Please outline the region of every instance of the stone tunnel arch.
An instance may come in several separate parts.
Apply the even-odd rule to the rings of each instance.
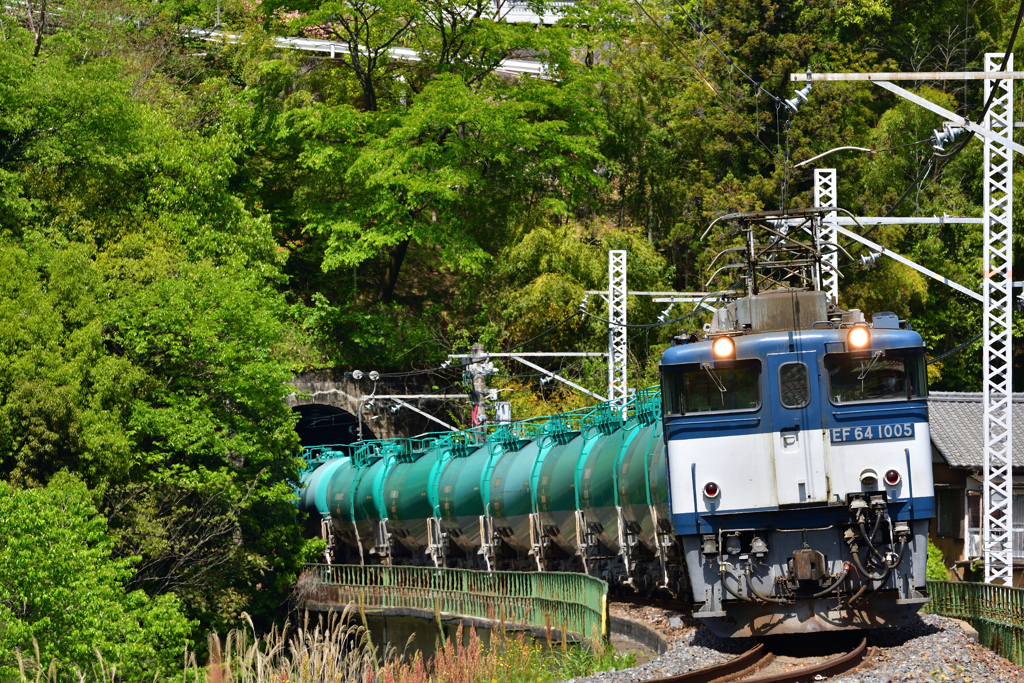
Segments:
[[[353,443],[359,439],[361,430],[363,439],[373,439],[377,438],[369,425],[360,425],[357,416],[335,406],[322,404],[295,405],[293,409],[300,417],[295,429],[303,446],[310,446]]]
[[[394,407],[386,398],[388,394],[415,394],[430,390],[430,385],[420,386],[410,381],[393,382],[385,379],[372,383],[365,379],[360,383],[336,369],[307,370],[295,376],[291,382],[296,391],[286,397],[286,404],[301,413],[300,427],[310,426],[319,419],[324,426],[332,418],[340,427],[344,417],[330,417],[344,413],[352,417],[358,430],[358,416],[362,410],[363,439],[384,439],[408,437],[439,430],[439,426],[420,415],[404,409],[392,412],[387,406]],[[418,407],[443,419],[450,419],[447,414],[450,403],[432,401]],[[365,409],[366,399],[375,389],[377,400],[376,408],[369,410]],[[308,434],[310,439],[329,438],[326,431]],[[303,439],[302,446],[319,444]],[[318,443],[345,443],[345,441],[322,442]],[[310,417],[306,423],[307,412]]]

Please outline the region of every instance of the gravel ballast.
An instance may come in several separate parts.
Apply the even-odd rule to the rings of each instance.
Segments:
[[[870,632],[869,643],[877,648],[872,661],[849,674],[832,679],[835,683],[902,683],[906,682],[975,683],[1024,681],[1024,670],[972,640],[956,621],[933,615],[921,615],[907,626]],[[755,645],[753,639],[723,639],[715,636],[687,613],[648,606],[612,603],[612,613],[645,621],[671,641],[671,649],[660,657],[631,669],[596,673],[586,678],[572,679],[572,683],[628,683],[672,676],[726,661]]]
[[[846,683],[892,683],[908,681],[933,681],[947,683],[967,683],[1024,681],[1024,670],[970,639],[957,621],[938,616],[926,614],[904,627],[874,631],[871,639],[878,649],[870,668],[831,680]]]

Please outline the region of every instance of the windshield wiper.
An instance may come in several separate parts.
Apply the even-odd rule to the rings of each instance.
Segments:
[[[870,371],[875,366],[877,362],[884,354],[884,350],[880,349],[873,352],[870,363],[863,369],[857,377],[858,381],[863,380]]]
[[[704,369],[715,384],[720,392],[722,404],[724,407],[724,395],[727,391],[725,385],[714,371],[710,363],[702,363],[701,366]]]

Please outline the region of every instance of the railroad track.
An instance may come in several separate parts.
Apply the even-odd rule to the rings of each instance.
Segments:
[[[692,601],[681,600],[677,599],[655,598],[637,595],[615,595],[608,598],[611,603],[620,603],[633,605],[657,607],[662,609],[666,609],[680,611],[690,614],[694,606]]]
[[[871,656],[873,649],[867,646],[867,641],[865,637],[856,648],[845,654],[788,671],[777,673],[771,673],[767,671],[777,659],[776,655],[768,651],[761,643],[730,661],[679,675],[652,680],[646,683],[724,683],[738,681],[745,683],[813,683],[846,673],[859,666]]]

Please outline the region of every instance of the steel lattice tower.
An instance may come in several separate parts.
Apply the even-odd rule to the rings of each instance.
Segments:
[[[1013,298],[1012,293],[1012,149],[997,138],[985,138],[984,146],[984,246],[982,290],[984,314],[983,389],[984,413],[984,530],[985,582],[1012,585],[1012,516],[1011,512],[1012,462],[1012,360],[1011,355]],[[994,87],[998,90],[985,117],[984,126],[1008,141],[1013,141],[1013,80],[985,80],[986,102]],[[1001,66],[1002,54],[986,53],[985,71],[997,71]],[[1013,71],[1012,54],[1007,64],[1007,70]]]
[[[838,303],[839,285],[837,235],[835,219],[839,214],[833,211],[828,213],[823,219],[819,235],[819,244],[824,247],[821,258],[822,263],[820,279],[820,288],[827,293],[832,302]],[[835,168],[828,169],[814,169],[814,207],[838,207],[837,173]]]
[[[627,396],[627,369],[628,337],[626,304],[627,300],[627,252],[623,250],[609,250],[609,261],[608,320],[610,321],[608,343],[609,362],[608,371],[608,401],[619,402],[624,406]]]

